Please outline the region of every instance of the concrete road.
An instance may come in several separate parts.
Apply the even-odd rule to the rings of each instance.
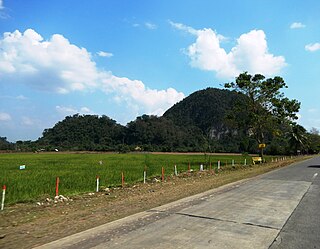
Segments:
[[[300,163],[251,179],[232,184],[172,203],[85,231],[45,245],[38,248],[131,248],[256,248],[320,248],[320,190],[319,186],[320,168],[320,157]]]

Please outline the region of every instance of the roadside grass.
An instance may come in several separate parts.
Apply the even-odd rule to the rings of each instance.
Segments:
[[[43,199],[47,197],[54,197],[55,193],[55,185],[56,177],[60,178],[59,194],[70,196],[95,191],[96,181],[96,176],[100,176],[100,186],[109,187],[114,187],[121,186],[121,173],[124,173],[126,184],[132,184],[143,181],[143,171],[146,170],[148,179],[161,176],[161,168],[164,167],[166,177],[174,174],[174,165],[177,165],[178,172],[187,172],[189,163],[192,171],[198,171],[201,163],[204,169],[209,169],[211,164],[212,170],[216,169],[219,161],[222,169],[228,170],[235,170],[243,165],[246,159],[249,169],[251,162],[251,156],[223,155],[210,155],[206,154],[200,155],[174,155],[162,154],[158,155],[145,153],[137,154],[89,154],[81,153],[77,154],[73,153],[10,153],[6,154],[0,154],[0,186],[7,185],[6,200],[6,204],[12,204],[22,202],[28,202]],[[27,167],[23,170],[19,169],[20,164]],[[235,166],[232,167],[232,160],[234,160]],[[267,160],[272,160],[268,156]]]

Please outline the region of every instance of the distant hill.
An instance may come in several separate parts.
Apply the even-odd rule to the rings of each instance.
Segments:
[[[146,151],[196,151],[219,152],[233,152],[248,151],[252,145],[246,135],[246,130],[245,121],[248,115],[244,109],[244,113],[234,112],[235,108],[246,105],[243,103],[247,100],[245,96],[232,91],[212,88],[208,88],[193,93],[166,111],[162,117],[144,115],[129,123],[125,126],[118,124],[113,120],[105,116],[100,117],[95,115],[75,115],[67,117],[62,121],[58,122],[53,128],[47,129],[43,132],[43,136],[38,140],[38,144],[46,148],[55,148],[73,150],[96,150],[103,151],[118,150],[122,151],[135,150],[136,147]],[[236,118],[235,113],[243,120],[243,126],[236,125],[233,121]]]
[[[218,138],[227,132],[231,132],[234,128],[228,118],[239,103],[245,102],[247,98],[245,96],[232,91],[213,88],[208,88],[204,90],[196,91],[178,103],[177,103],[165,112],[163,116],[168,119],[172,120],[176,125],[183,126],[194,126],[199,128],[205,134],[210,135],[211,139],[213,137]]]

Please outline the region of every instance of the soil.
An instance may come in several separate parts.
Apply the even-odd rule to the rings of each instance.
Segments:
[[[229,167],[218,172],[212,172],[208,171],[191,173],[185,173],[178,176],[168,176],[164,182],[153,179],[145,184],[141,183],[121,188],[116,188],[97,193],[88,193],[72,197],[67,201],[55,203],[51,199],[50,201],[42,200],[40,202],[16,204],[5,208],[0,214],[0,248],[32,248],[69,235],[137,213],[189,196],[239,180],[252,177],[289,164],[295,161],[304,159],[306,158],[299,158],[270,164],[266,164],[251,166]]]

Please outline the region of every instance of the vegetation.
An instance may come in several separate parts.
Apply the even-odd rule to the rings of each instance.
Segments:
[[[247,118],[246,128],[251,135],[251,136],[255,138],[259,144],[267,143],[267,139],[266,137],[268,132],[273,132],[281,129],[281,124],[295,124],[292,122],[298,118],[296,114],[300,108],[300,104],[296,99],[290,100],[285,97],[283,93],[279,91],[283,88],[287,88],[287,85],[281,77],[277,77],[265,79],[264,75],[258,74],[253,76],[245,72],[241,74],[237,77],[235,82],[225,84],[225,88],[231,88],[238,92],[243,94],[248,97],[248,101],[246,101],[247,113],[248,120]],[[243,120],[239,121],[243,124]]]
[[[124,173],[126,183],[134,183],[143,180],[143,171],[146,170],[148,178],[161,175],[161,168],[164,167],[166,176],[174,173],[174,165],[177,165],[178,171],[187,171],[189,162],[193,170],[199,170],[199,165],[203,164],[206,170],[212,162],[212,167],[217,167],[217,161],[221,159],[221,168],[230,163],[233,159],[236,163],[243,164],[246,158],[249,164],[250,157],[240,156],[231,156],[187,155],[155,155],[146,153],[144,154],[89,154],[37,153],[4,153],[0,155],[0,185],[7,185],[7,190],[6,203],[24,202],[39,199],[37,200],[55,196],[55,183],[56,177],[60,178],[60,189],[59,193],[68,196],[85,192],[91,192],[95,191],[95,187],[96,175],[100,176],[100,185],[105,187],[121,185],[121,173]],[[26,165],[24,170],[19,169],[19,165]]]
[[[268,144],[264,152],[272,155],[281,154],[320,153],[319,132],[315,129],[309,132],[295,122],[301,104],[296,99],[290,100],[280,91],[288,86],[281,77],[267,78],[260,74],[252,75],[243,72],[236,78],[235,82],[225,84],[226,89],[209,88],[195,92],[166,111],[162,117],[143,115],[125,126],[119,124],[115,121],[106,116],[88,115],[78,115],[68,116],[53,127],[44,130],[41,138],[36,141],[18,141],[14,144],[7,142],[5,137],[0,138],[0,150],[31,151],[117,151],[123,153],[131,151],[198,152],[215,152],[258,153],[258,144]]]

